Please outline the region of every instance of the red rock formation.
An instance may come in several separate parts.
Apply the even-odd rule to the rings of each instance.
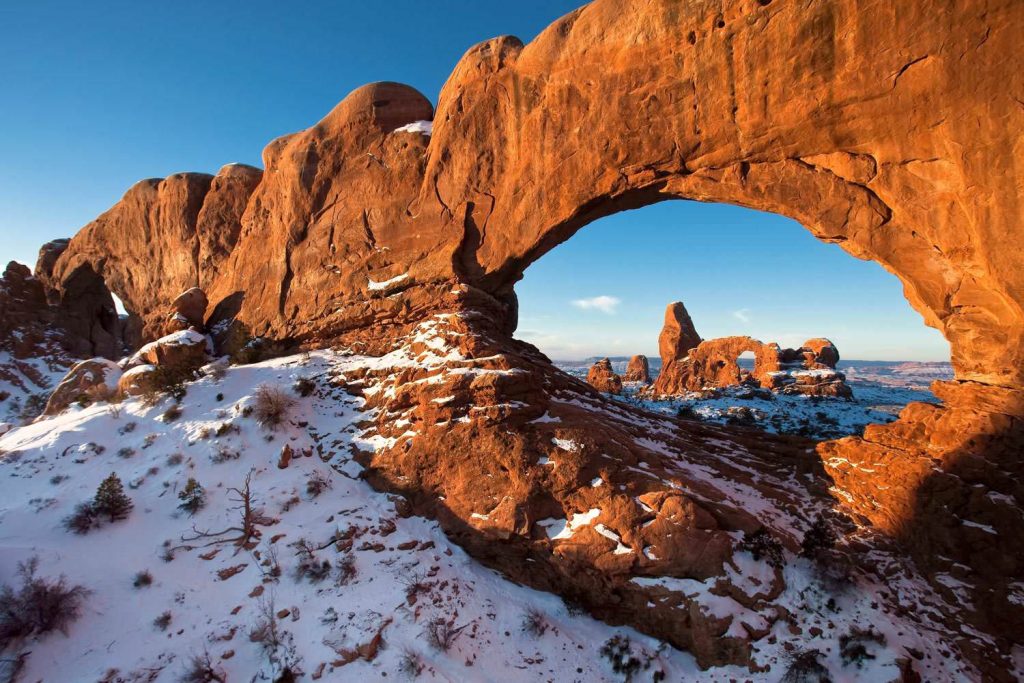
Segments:
[[[77,363],[61,381],[50,396],[43,413],[45,415],[55,415],[65,410],[73,403],[84,399],[90,402],[94,400],[106,400],[116,392],[122,373],[121,369],[115,362],[102,358],[94,358]]]
[[[0,404],[5,412],[24,412],[25,417],[34,417],[43,406],[27,407],[22,403],[52,388],[50,377],[62,375],[74,362],[73,357],[68,351],[74,340],[58,327],[58,322],[47,304],[45,292],[41,282],[32,276],[30,270],[22,264],[10,261],[0,279],[0,352],[4,352],[0,360]],[[19,401],[20,410],[14,410],[13,403]]]
[[[105,283],[143,320],[143,338],[157,336],[167,302],[190,286],[204,286],[214,307],[213,320],[282,345],[336,341],[382,354],[413,327],[437,314],[458,313],[492,338],[487,353],[502,355],[501,372],[459,381],[457,396],[476,402],[488,419],[442,431],[424,419],[411,448],[386,450],[371,459],[380,486],[429,491],[422,507],[454,534],[471,527],[470,504],[483,504],[478,482],[444,489],[440,478],[461,470],[484,472],[513,440],[518,458],[529,461],[551,450],[536,426],[525,427],[500,400],[518,395],[545,406],[544,382],[555,376],[509,338],[517,322],[513,286],[530,264],[597,217],[671,198],[727,202],[787,215],[857,257],[876,260],[901,279],[909,302],[950,341],[958,383],[943,389],[948,408],[910,407],[894,425],[822,448],[841,483],[838,502],[898,536],[926,570],[946,567],[935,549],[961,543],[961,577],[976,600],[958,602],[962,624],[990,633],[998,644],[972,659],[997,658],[1024,639],[1007,586],[1024,578],[1018,558],[1005,558],[1023,526],[1019,518],[999,516],[999,534],[978,535],[989,514],[977,499],[992,494],[1014,509],[1024,500],[1020,459],[1022,404],[1016,398],[1024,385],[1024,260],[1019,243],[1018,131],[1024,128],[1016,54],[1023,3],[864,3],[842,0],[664,4],[598,0],[556,22],[527,46],[506,36],[469,49],[440,93],[435,116],[427,99],[403,85],[377,84],[356,90],[315,127],[269,144],[259,185],[227,183],[209,229],[238,220],[237,240],[216,269],[199,264],[201,216],[216,180],[195,174],[143,182],[73,239],[65,251],[37,273],[94,351],[115,346],[117,332],[107,326]],[[598,610],[597,594],[623,596],[618,618],[635,622],[649,597],[594,574],[623,560],[587,545],[572,565],[535,553],[534,584],[561,590],[580,582]],[[513,499],[491,510],[516,548],[532,518],[516,505],[529,484],[507,473],[496,478],[486,495]],[[642,437],[625,426],[602,427],[604,416],[558,407],[584,436],[608,444]],[[589,500],[582,478],[541,480],[539,499],[566,485],[547,513],[582,511]],[[718,625],[698,625],[702,662],[737,661],[739,650],[712,650]],[[686,645],[695,628],[660,619],[643,627]],[[881,493],[875,461],[910,474]],[[423,404],[422,387],[404,396],[425,418],[448,409]],[[433,136],[398,129],[418,119],[434,119]],[[696,459],[706,434],[671,446]],[[491,552],[466,530],[458,536],[480,558]],[[956,500],[956,512],[931,502]],[[507,555],[493,561],[515,571]],[[952,514],[972,524],[950,524]]]
[[[631,357],[627,366],[626,371],[622,378],[623,382],[631,382],[645,384],[649,384],[651,380],[648,360],[646,356],[642,354],[638,354]]]
[[[204,291],[197,287],[193,287],[178,295],[172,303],[172,309],[168,322],[168,333],[191,328],[204,329],[205,313],[208,306],[208,300]]]
[[[663,368],[675,361],[686,357],[691,349],[696,348],[702,341],[683,303],[679,302],[669,303],[666,309],[663,326],[659,336],[659,351]]]
[[[622,379],[618,374],[614,372],[610,359],[603,358],[592,365],[587,374],[587,382],[597,390],[606,393],[618,394],[622,392]]]

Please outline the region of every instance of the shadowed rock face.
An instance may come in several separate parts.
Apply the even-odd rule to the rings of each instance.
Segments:
[[[1008,618],[1007,584],[1024,574],[1024,558],[1004,551],[1022,545],[1020,451],[1024,410],[1024,258],[1019,248],[1021,194],[1018,133],[1024,126],[1024,110],[1014,96],[1021,70],[1014,59],[1024,12],[1022,3],[859,3],[852,0],[701,2],[599,0],[561,19],[527,45],[506,36],[470,48],[441,91],[435,113],[427,99],[409,87],[384,82],[357,89],[313,128],[273,141],[264,151],[265,172],[232,166],[214,177],[190,173],[140,182],[113,208],[77,234],[59,257],[49,252],[36,273],[97,352],[106,353],[100,283],[110,287],[139,319],[142,340],[157,337],[167,304],[188,288],[201,285],[210,297],[209,318],[286,345],[340,341],[354,348],[382,354],[417,323],[442,312],[489,316],[492,347],[509,348],[518,310],[512,287],[529,265],[597,217],[671,198],[726,202],[783,214],[859,258],[876,260],[900,278],[910,304],[950,341],[957,380],[937,386],[946,407],[909,406],[895,424],[819,447],[840,504],[905,542],[921,564],[936,572],[955,558],[971,569],[963,580],[978,589],[971,622],[1012,642],[1024,642],[1024,623]],[[495,386],[473,396],[498,406],[508,393]],[[407,123],[433,119],[433,136],[402,129]],[[506,417],[479,428],[498,442]],[[993,528],[990,539],[962,519]]]

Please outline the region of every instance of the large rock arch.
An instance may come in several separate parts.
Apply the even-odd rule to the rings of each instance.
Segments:
[[[459,62],[433,108],[420,93],[395,83],[374,84],[355,91],[314,127],[272,142],[264,152],[265,172],[246,171],[242,179],[179,176],[134,187],[116,207],[77,234],[42,280],[64,296],[85,264],[119,288],[118,295],[155,331],[163,305],[185,288],[203,283],[212,307],[228,301],[235,322],[250,332],[292,345],[342,339],[370,352],[385,352],[413,325],[438,312],[487,310],[489,349],[511,348],[516,312],[514,285],[527,266],[591,221],[613,212],[669,199],[728,202],[787,215],[859,258],[875,259],[902,280],[909,303],[950,341],[957,380],[938,387],[946,407],[909,407],[897,424],[819,447],[842,503],[873,524],[901,537],[930,571],[941,556],[973,569],[982,629],[999,621],[1003,636],[1024,641],[1024,619],[1007,617],[1007,584],[1024,573],[1024,560],[1004,550],[1024,543],[1019,516],[1024,374],[1024,259],[1021,249],[1024,95],[1017,41],[1024,22],[1024,4],[1012,1],[865,3],[854,0],[717,0],[598,0],[556,22],[528,45],[507,36],[473,46]],[[433,118],[432,137],[404,125]],[[201,245],[216,243],[215,260],[203,262]],[[978,534],[977,523],[996,530],[999,542]]]

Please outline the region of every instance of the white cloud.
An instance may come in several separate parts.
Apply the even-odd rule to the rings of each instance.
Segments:
[[[735,311],[732,313],[733,317],[734,317],[744,323],[751,323],[750,313],[750,309],[744,308]]]
[[[584,310],[598,310],[606,314],[611,315],[615,314],[617,308],[621,302],[620,298],[604,295],[589,298],[573,300],[572,305]]]

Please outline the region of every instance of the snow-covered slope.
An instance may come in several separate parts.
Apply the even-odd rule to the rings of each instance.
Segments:
[[[220,383],[207,378],[189,386],[180,418],[167,424],[161,419],[171,401],[150,408],[131,400],[114,409],[100,404],[15,430],[0,441],[0,581],[13,584],[18,563],[38,555],[41,576],[63,575],[93,592],[66,636],[55,632],[22,646],[29,654],[21,681],[177,681],[193,656],[207,654],[231,681],[272,680],[286,665],[326,680],[363,680],[387,675],[402,680],[410,666],[423,666],[420,676],[428,680],[611,680],[611,666],[596,650],[619,632],[653,655],[660,644],[629,630],[612,628],[586,616],[572,616],[559,598],[510,584],[447,541],[435,522],[397,514],[393,502],[360,480],[352,449],[361,446],[357,425],[360,401],[326,385],[327,374],[359,361],[326,353],[230,369]],[[76,536],[61,523],[112,472],[117,472],[135,506],[128,518]],[[317,377],[320,388],[309,398],[299,399],[287,422],[274,432],[243,416],[257,386],[264,383],[289,388],[298,377]],[[195,529],[218,531],[239,523],[231,488],[241,488],[250,469],[253,500],[266,518],[257,547],[247,551],[228,543],[200,547],[213,539],[183,542]],[[294,544],[303,539],[317,547],[316,560],[332,563],[330,576],[318,582],[295,578],[300,556]],[[249,634],[268,611],[288,614],[278,619],[281,645],[271,652]],[[192,476],[205,488],[207,505],[192,518],[179,508],[178,493]],[[449,620],[458,631],[447,653],[430,644],[427,632],[435,619]],[[676,652],[654,662],[679,676],[695,670],[692,657]],[[542,614],[540,638],[522,630],[529,612]],[[314,497],[306,488],[315,476],[329,483],[329,489]],[[285,443],[298,454],[284,470],[277,467]],[[136,574],[149,571],[153,585],[134,588]],[[167,612],[171,620],[164,630],[153,623]],[[381,647],[367,647],[380,632]]]
[[[0,442],[0,584],[14,584],[18,564],[38,556],[40,576],[64,576],[92,591],[66,636],[56,631],[15,645],[4,658],[28,652],[20,681],[177,681],[197,656],[205,658],[230,681],[275,680],[287,668],[308,680],[583,681],[626,680],[614,670],[606,643],[624,637],[642,669],[632,680],[654,680],[659,671],[670,681],[780,680],[787,666],[786,649],[817,648],[834,681],[895,680],[899,674],[897,659],[911,649],[923,655],[917,667],[935,680],[957,678],[961,669],[939,655],[943,643],[931,620],[884,614],[894,599],[913,607],[928,596],[919,581],[894,569],[889,586],[850,585],[825,595],[808,562],[788,556],[785,593],[777,601],[794,615],[756,643],[756,663],[772,670],[758,675],[738,666],[699,671],[692,656],[631,630],[601,623],[568,608],[559,597],[518,586],[479,564],[447,540],[435,522],[403,515],[402,502],[368,487],[353,456],[386,440],[370,433],[362,399],[348,395],[331,380],[381,360],[325,351],[228,369],[220,380],[210,376],[189,385],[178,417],[167,413],[171,399],[149,407],[137,400],[79,409],[11,431]],[[135,506],[128,518],[76,536],[61,524],[113,472],[118,474]],[[316,382],[311,396],[300,397],[277,429],[260,427],[252,410],[258,386],[269,385],[290,391],[300,377]],[[689,579],[649,577],[634,579],[703,598],[709,609],[732,612],[756,629],[763,617]],[[248,476],[259,536],[244,548],[228,542],[236,533],[190,538],[239,526],[238,496]],[[866,643],[868,656],[858,665],[842,659],[838,640],[854,625],[876,627],[887,644]],[[192,517],[180,508],[178,495],[191,477],[205,488],[206,506]],[[741,581],[770,570],[741,553]],[[152,575],[151,585],[134,586],[143,571]],[[314,565],[301,577],[298,566]]]

